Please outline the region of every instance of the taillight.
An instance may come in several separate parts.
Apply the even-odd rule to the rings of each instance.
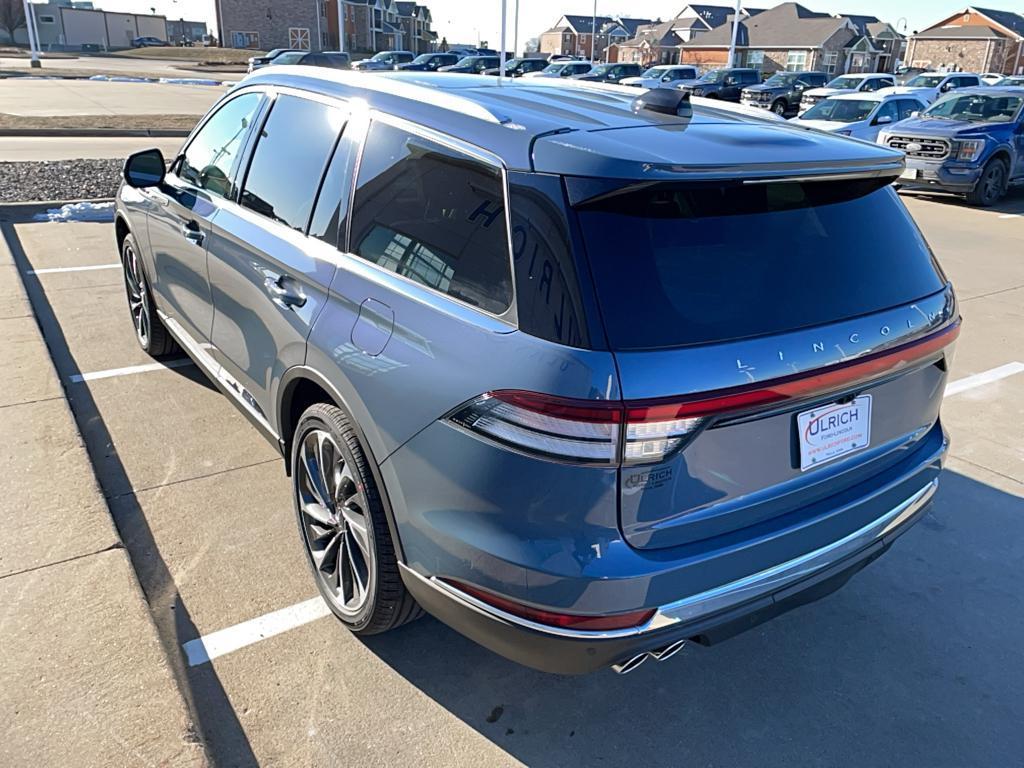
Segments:
[[[613,465],[620,464],[657,463],[675,451],[706,422],[715,417],[755,411],[786,402],[815,398],[882,378],[905,369],[945,349],[959,336],[959,320],[947,327],[909,343],[810,372],[727,389],[651,401],[589,401],[516,390],[493,391],[472,399],[448,417],[452,422],[514,448],[560,460]]]

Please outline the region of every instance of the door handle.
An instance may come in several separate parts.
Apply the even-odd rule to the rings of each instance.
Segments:
[[[204,241],[205,235],[200,228],[199,224],[194,220],[189,220],[182,224],[181,229],[183,236],[188,240],[198,246],[202,245]]]
[[[285,310],[304,306],[307,299],[296,285],[294,280],[286,275],[278,275],[271,273],[267,273],[264,282],[265,287],[274,303]]]

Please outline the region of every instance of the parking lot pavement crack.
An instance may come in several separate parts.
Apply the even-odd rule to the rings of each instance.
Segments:
[[[107,496],[108,502],[164,488],[227,474],[267,464],[279,462],[280,458],[273,458],[258,462],[229,468],[213,472],[175,480],[135,489],[129,491]]]
[[[65,395],[61,394],[53,397],[43,398],[33,400],[16,402],[12,403],[0,404],[0,410],[6,408],[29,405],[56,400],[63,400]]]
[[[981,463],[964,457],[953,450],[950,455],[958,460],[1001,477],[1023,487],[1024,487],[1024,481]]]
[[[1014,285],[1015,286],[1008,287],[966,298],[960,299],[960,303],[962,304],[981,299],[1001,294],[1018,290],[1024,288],[1024,284]]]
[[[119,541],[104,548],[95,551],[57,560],[47,563],[6,573],[0,574],[0,580],[18,576],[28,573],[66,564],[112,551],[124,549],[124,544]]]

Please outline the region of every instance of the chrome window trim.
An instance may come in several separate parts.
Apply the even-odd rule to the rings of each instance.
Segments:
[[[367,113],[369,118],[360,137],[360,146],[355,165],[344,250],[338,246],[343,256],[370,266],[373,271],[397,278],[406,284],[420,288],[446,301],[499,322],[509,327],[502,329],[506,332],[518,329],[517,298],[511,229],[510,198],[507,169],[500,157],[472,144],[378,110],[370,109]],[[511,293],[509,307],[501,313],[494,313],[456,298],[447,293],[426,285],[384,268],[355,253],[351,248],[351,230],[360,170],[370,128],[375,119],[383,123],[436,143],[497,169],[501,173],[507,256]]]
[[[801,580],[812,576],[873,544],[909,520],[929,502],[938,487],[937,477],[881,516],[844,537],[798,557],[731,582],[658,607],[654,616],[644,625],[620,630],[594,631],[568,629],[541,624],[514,615],[486,603],[433,576],[427,577],[400,563],[403,572],[477,612],[539,633],[578,640],[589,641],[637,636],[722,612],[758,598],[769,595]]]

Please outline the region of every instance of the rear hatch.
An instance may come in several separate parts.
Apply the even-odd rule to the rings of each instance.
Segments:
[[[635,548],[656,549],[722,536],[795,511],[871,479],[910,455],[927,435],[935,438],[950,346],[959,326],[952,292],[921,235],[885,179],[852,178],[835,181],[708,182],[603,185],[596,196],[594,181],[567,177],[566,184],[578,216],[609,345],[617,360],[627,423],[620,482],[620,522],[625,537]]]

